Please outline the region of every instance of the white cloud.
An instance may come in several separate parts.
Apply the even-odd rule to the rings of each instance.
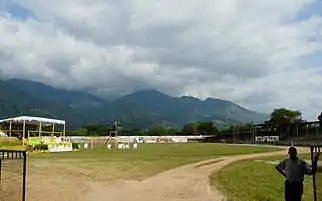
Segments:
[[[236,0],[204,0],[200,1],[190,0],[181,1],[167,0],[160,1],[154,0],[91,0],[47,1],[25,0],[14,2],[31,11],[36,18],[23,19],[15,18],[4,11],[0,16],[0,69],[6,77],[27,78],[45,82],[55,86],[76,89],[84,89],[102,94],[120,94],[143,88],[157,88],[174,95],[188,94],[204,98],[208,96],[231,100],[256,110],[267,111],[277,107],[288,107],[303,110],[306,117],[314,118],[322,106],[319,84],[322,80],[321,73],[311,67],[309,63],[305,66],[297,66],[300,58],[318,51],[322,46],[322,17],[314,16],[300,21],[295,18],[299,11],[312,2],[308,0],[261,1],[251,0],[240,1]]]

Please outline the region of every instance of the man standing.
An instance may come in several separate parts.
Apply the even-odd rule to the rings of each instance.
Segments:
[[[319,158],[319,154],[315,155],[314,161],[311,168],[306,161],[297,157],[297,149],[294,147],[290,147],[288,151],[289,156],[290,157],[283,160],[278,164],[275,167],[278,172],[284,176],[286,180],[285,183],[285,192],[284,190],[285,196],[285,201],[302,201],[303,187],[304,175],[314,175],[317,169],[317,165]]]

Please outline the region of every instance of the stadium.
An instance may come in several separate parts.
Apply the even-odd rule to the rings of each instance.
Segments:
[[[190,174],[197,170],[202,170],[203,174],[192,178],[181,175],[182,179],[176,186],[176,194],[185,195],[180,191],[185,191],[190,188],[185,185],[194,180],[201,182],[207,181],[207,178],[210,174],[210,181],[216,181],[216,186],[221,187],[222,178],[229,178],[228,174],[218,178],[218,175],[224,174],[222,168],[226,164],[233,164],[227,167],[234,167],[235,161],[238,166],[239,160],[245,161],[258,158],[285,154],[285,148],[278,145],[288,145],[305,146],[300,149],[304,153],[310,153],[306,145],[320,142],[319,122],[307,122],[296,124],[264,124],[252,125],[245,129],[236,128],[230,133],[222,133],[210,136],[197,135],[193,136],[118,136],[117,129],[104,137],[66,136],[66,121],[46,118],[21,116],[0,121],[1,135],[1,141],[17,139],[26,147],[31,144],[30,153],[26,155],[26,150],[0,150],[1,160],[0,168],[1,192],[0,199],[6,199],[13,195],[17,201],[24,201],[30,197],[34,200],[43,200],[42,196],[49,193],[46,189],[58,188],[55,183],[62,179],[71,187],[64,193],[50,195],[50,200],[74,200],[69,197],[69,192],[73,194],[77,200],[82,200],[81,196],[75,196],[75,194],[83,195],[75,186],[78,181],[86,182],[88,178],[92,178],[94,182],[104,180],[106,185],[111,185],[110,182],[132,181],[135,186],[129,187],[123,185],[122,189],[129,192],[134,188],[139,193],[145,192],[143,186],[152,186],[156,189],[160,188],[160,182],[168,183],[176,176],[183,174]],[[111,188],[100,187],[92,190],[96,196],[84,194],[92,199],[97,199],[108,192],[117,200],[125,199],[125,193],[119,193]],[[210,193],[194,195],[196,200],[205,200],[217,195],[211,190]],[[319,191],[320,187],[319,176],[314,176],[313,180],[316,187],[309,187],[316,189],[317,196],[321,196]],[[41,188],[36,181],[49,177],[52,182],[44,182]],[[322,150],[318,147],[311,150],[311,156]],[[57,168],[63,165],[68,174],[64,172],[57,172]],[[36,151],[32,149],[45,149],[46,153]],[[260,165],[265,165],[269,169],[268,161]],[[12,192],[12,185],[18,186]],[[27,155],[30,161],[27,166]],[[107,144],[115,144],[112,148]],[[156,178],[159,182],[151,182]],[[139,142],[139,146],[133,145]],[[204,189],[208,184],[204,183]],[[42,192],[35,190],[40,188]],[[56,181],[54,175],[58,176]],[[82,172],[80,177],[78,172]]]

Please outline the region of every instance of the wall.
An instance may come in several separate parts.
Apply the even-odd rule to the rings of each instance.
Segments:
[[[184,143],[188,142],[189,139],[202,139],[205,137],[201,136],[118,136],[116,138],[118,142],[133,142],[135,139],[139,141],[139,142],[150,143],[171,143],[169,142],[176,143]],[[107,137],[86,137],[72,136],[68,136],[73,142],[73,140],[78,141],[82,141],[86,140],[87,141],[93,139],[96,141],[94,142],[100,142],[104,143],[106,141]]]

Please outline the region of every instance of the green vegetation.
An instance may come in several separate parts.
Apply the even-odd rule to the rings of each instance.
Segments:
[[[280,109],[274,109],[270,116],[270,120],[267,122],[280,123],[299,123],[304,121],[301,116],[302,114],[300,111],[296,110],[291,110],[283,108],[278,108]]]
[[[21,149],[23,148],[22,144],[21,140],[20,142],[17,138],[11,138],[5,137],[7,138],[0,138],[0,149]]]
[[[151,127],[148,129],[143,129],[121,130],[120,135],[126,136],[130,135],[143,136],[149,136],[182,135],[194,135],[198,134],[210,135],[218,133],[219,131],[213,122],[208,121],[206,122],[197,122],[189,123],[183,126],[182,130],[169,126],[159,126]],[[106,136],[112,130],[112,126],[101,124],[91,124],[93,125],[88,125],[80,127],[75,129],[71,129],[67,131],[67,135],[74,136]]]
[[[275,201],[283,200],[284,192],[284,178],[275,170],[274,165],[268,162],[271,162],[280,160],[284,157],[269,157],[271,158],[245,160],[236,162],[216,172],[210,176],[211,184],[217,187],[232,201],[264,200]],[[311,177],[306,177],[303,201],[308,201],[313,200],[312,179]],[[317,187],[322,194],[322,172],[317,173]],[[308,155],[302,156],[303,157],[309,159]],[[320,194],[320,200],[322,197]]]
[[[81,150],[77,152],[55,153],[48,153],[30,154],[28,159],[29,163],[28,171],[32,172],[35,171],[42,171],[42,168],[38,168],[40,164],[48,164],[44,171],[70,171],[70,174],[77,174],[82,171],[82,176],[84,176],[98,180],[103,180],[108,178],[108,180],[124,178],[122,179],[141,179],[175,167],[203,160],[217,157],[225,155],[230,155],[254,153],[274,151],[278,149],[274,148],[247,146],[236,146],[217,144],[188,143],[186,144],[140,144],[139,149],[137,150],[110,150],[102,149],[100,145],[94,146],[97,148],[93,150]],[[73,173],[72,169],[79,169]],[[64,167],[64,170],[59,170],[60,167]]]
[[[191,122],[186,124],[180,129],[179,127],[163,126],[153,126],[147,129],[127,129],[122,130],[121,135],[135,135],[140,136],[151,135],[155,136],[170,135],[213,135],[223,133],[229,133],[234,132],[235,128],[242,129],[252,129],[252,123],[240,123],[233,125],[224,125],[215,121],[199,121],[197,122]],[[297,111],[289,110],[284,108],[274,109],[270,116],[270,119],[266,122],[268,125],[272,123],[290,123],[303,122],[301,115],[301,112]],[[108,124],[91,124],[74,129],[70,129],[67,133],[68,135],[72,135],[87,136],[85,135],[94,136],[106,136],[112,130],[112,126]],[[282,127],[284,125],[280,125],[281,129],[287,129]]]

